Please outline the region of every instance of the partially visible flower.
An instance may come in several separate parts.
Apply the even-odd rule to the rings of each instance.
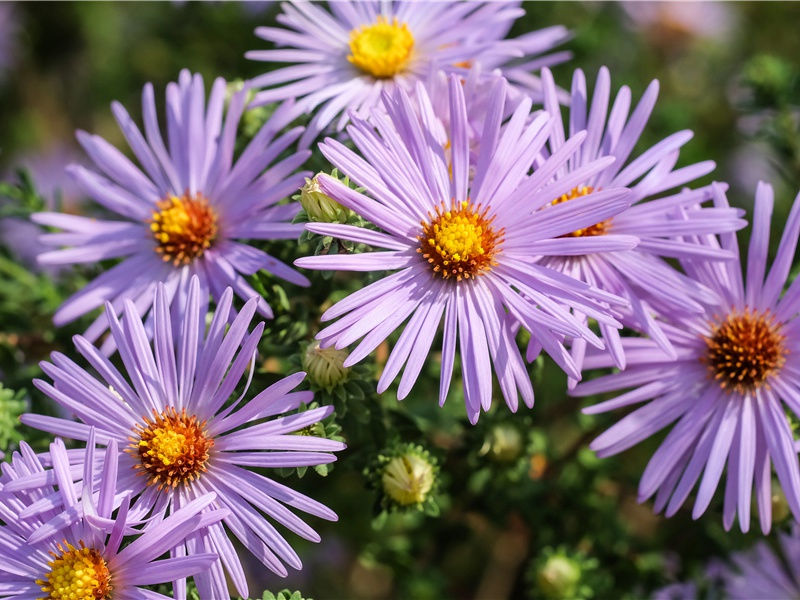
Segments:
[[[800,317],[798,310],[800,279],[795,279],[784,292],[800,232],[800,194],[795,200],[771,268],[767,268],[773,193],[770,185],[762,183],[757,188],[752,232],[744,274],[739,262],[681,261],[688,274],[713,291],[713,301],[705,302],[703,314],[664,313],[662,327],[676,353],[670,356],[652,340],[628,337],[621,341],[629,360],[626,371],[605,375],[578,385],[573,394],[585,396],[631,388],[628,392],[585,409],[585,413],[598,413],[643,404],[593,441],[590,447],[602,457],[616,454],[674,424],[650,460],[639,484],[639,501],[655,496],[655,510],[671,516],[682,506],[699,480],[692,516],[697,519],[707,510],[728,464],[723,499],[723,525],[729,530],[737,514],[741,531],[749,531],[751,503],[754,487],[762,532],[769,532],[772,522],[771,470],[773,465],[794,519],[800,520],[800,470],[787,411],[800,416]],[[716,251],[724,248],[738,256],[736,236],[731,233],[720,236],[694,236],[690,241]],[[586,356],[585,367],[594,369],[614,365],[609,355],[592,352]],[[713,185],[715,204],[724,209],[728,204],[721,187]]]
[[[40,196],[47,210],[59,210],[70,213],[77,213],[81,207],[81,195],[73,179],[65,173],[64,165],[76,160],[77,152],[70,146],[57,144],[54,147],[14,157],[15,171],[17,166],[29,174],[35,194]],[[0,243],[9,248],[18,260],[31,270],[42,271],[54,275],[64,270],[64,265],[41,265],[37,263],[37,256],[49,248],[36,238],[41,232],[40,228],[29,221],[25,212],[25,218],[16,216],[0,219]],[[18,180],[16,173],[10,172],[4,177],[8,180]],[[0,11],[4,8],[9,4],[1,4]]]
[[[725,41],[733,31],[736,19],[734,5],[718,2],[704,1],[690,2],[636,1],[625,1],[620,4],[635,26],[641,29],[648,40],[661,46],[679,48],[685,47],[687,38],[706,38]]]
[[[343,207],[329,196],[322,191],[319,184],[319,178],[320,174],[318,173],[311,179],[306,178],[305,183],[301,188],[300,193],[300,203],[306,213],[310,221],[329,222],[346,222],[349,211]]]
[[[232,397],[248,367],[253,368],[264,322],[248,331],[258,300],[250,299],[232,320],[233,291],[229,288],[222,292],[213,320],[205,332],[204,292],[197,277],[191,278],[187,302],[179,322],[173,322],[168,305],[169,290],[161,283],[155,292],[152,348],[148,343],[144,325],[131,301],[125,301],[122,323],[107,306],[111,332],[125,370],[121,372],[84,338],[75,336],[77,351],[90,363],[94,375],[58,352],[42,367],[54,384],[35,379],[35,385],[45,394],[74,414],[78,422],[36,414],[23,415],[23,423],[71,439],[86,440],[91,427],[96,427],[98,442],[119,444],[120,487],[133,491],[132,517],[160,520],[210,491],[218,494],[212,506],[231,510],[223,521],[197,533],[190,541],[171,540],[172,557],[212,551],[222,558],[195,578],[201,598],[227,598],[226,573],[242,597],[249,595],[243,568],[228,536],[229,531],[270,570],[285,576],[285,563],[300,569],[300,558],[271,522],[276,522],[304,538],[318,542],[320,536],[286,506],[333,521],[338,517],[330,509],[254,470],[317,465],[336,460],[331,452],[343,449],[344,443],[308,435],[292,435],[328,416],[333,408],[328,406],[290,415],[293,410],[312,399],[312,392],[290,392],[303,380],[303,372],[281,379],[243,404],[250,378],[239,397]],[[35,475],[14,485],[37,485]]]
[[[732,566],[716,564],[715,575],[720,578],[726,597],[732,600],[752,600],[756,598],[793,598],[800,597],[800,573],[796,567],[800,562],[800,532],[796,526],[790,534],[779,532],[778,537],[780,553],[776,552],[766,541],[760,541],[751,549],[733,554],[731,558]]]
[[[277,45],[277,49],[249,51],[246,58],[291,65],[261,75],[252,81],[254,86],[268,88],[258,93],[254,101],[257,105],[294,98],[299,99],[298,112],[313,112],[314,116],[300,144],[308,145],[338,116],[337,129],[341,130],[348,121],[350,109],[364,116],[379,103],[381,92],[401,87],[409,92],[436,67],[459,73],[479,63],[486,70],[505,69],[514,86],[514,93],[535,92],[541,85],[531,71],[566,60],[569,53],[545,54],[569,37],[567,30],[559,26],[532,32],[511,40],[503,40],[514,21],[524,13],[517,2],[421,2],[398,0],[394,2],[348,0],[328,3],[329,12],[315,3],[300,1],[282,4],[282,13],[276,19],[287,28],[258,27],[255,35]]]
[[[655,590],[651,596],[651,600],[695,600],[698,596],[698,592],[697,585],[691,581],[684,583],[674,583]]]
[[[553,77],[547,68],[542,71],[545,93],[545,108],[552,115],[554,125],[548,148],[557,153],[565,143],[566,133],[587,129],[587,138],[579,152],[555,172],[555,180],[573,179],[577,170],[600,157],[610,156],[615,159],[603,169],[578,181],[572,188],[538,211],[544,214],[558,204],[574,202],[587,194],[608,188],[630,187],[632,205],[613,217],[567,233],[568,237],[586,240],[601,239],[609,234],[634,236],[640,240],[635,249],[603,252],[593,248],[582,254],[541,256],[539,260],[542,264],[624,298],[630,302],[630,309],[623,313],[623,323],[647,334],[668,354],[674,351],[653,312],[698,314],[703,312],[702,301],[713,301],[713,295],[706,287],[677,271],[666,259],[724,260],[734,258],[730,252],[687,241],[678,237],[732,232],[745,226],[740,210],[727,207],[701,207],[712,198],[711,187],[682,191],[664,198],[658,195],[684,185],[710,172],[714,167],[714,161],[706,161],[675,169],[680,149],[694,135],[688,130],[673,134],[633,158],[633,153],[655,104],[658,92],[658,82],[653,80],[630,114],[631,92],[627,87],[620,88],[609,114],[610,72],[604,67],[599,71],[594,93],[590,102],[583,71],[575,70],[572,84],[572,95],[567,123],[563,123]],[[617,327],[599,324],[602,337],[616,366],[625,368],[626,358]],[[579,369],[586,349],[586,340],[576,338],[570,351]],[[534,338],[527,357],[531,359],[541,350]],[[589,319],[576,310],[576,316],[585,322]],[[679,212],[686,216],[680,220],[674,218]]]
[[[178,541],[186,539],[219,522],[229,511],[225,509],[209,510],[215,496],[211,492],[198,497],[162,521],[151,523],[140,532],[130,527],[130,495],[117,482],[118,453],[115,440],[111,442],[103,458],[95,461],[94,430],[89,433],[85,454],[83,486],[76,486],[69,477],[70,461],[63,442],[57,440],[49,446],[53,469],[45,471],[42,462],[24,442],[9,464],[4,464],[0,484],[4,488],[0,498],[0,593],[5,597],[68,599],[145,598],[164,599],[168,597],[143,587],[169,582],[208,570],[217,559],[216,554],[202,553],[158,559]],[[31,473],[40,474],[46,478],[44,485],[28,491],[9,492],[8,484]],[[60,499],[62,506],[22,518],[19,511],[55,496]],[[112,513],[119,494],[123,496],[116,517]],[[98,463],[103,464],[100,473],[92,473]]]
[[[73,165],[69,170],[83,191],[104,207],[120,216],[120,220],[100,220],[58,213],[40,213],[33,216],[37,223],[63,229],[62,233],[47,233],[40,239],[49,246],[65,247],[39,255],[43,264],[85,263],[118,258],[124,259],[67,300],[56,313],[53,321],[60,326],[110,301],[118,315],[126,298],[135,302],[137,314],[143,315],[150,309],[156,283],[163,282],[177,309],[185,305],[190,279],[197,275],[204,298],[213,295],[217,300],[228,285],[243,299],[258,298],[258,311],[267,318],[273,316],[269,306],[246,281],[245,277],[263,269],[297,285],[309,285],[306,278],[270,255],[239,240],[292,239],[300,235],[303,227],[289,222],[299,209],[299,204],[276,204],[301,185],[305,173],[295,171],[307,159],[308,151],[294,152],[276,163],[276,159],[301,135],[302,127],[280,134],[292,109],[287,105],[280,107],[234,162],[234,144],[248,89],[237,91],[225,111],[226,83],[221,79],[215,80],[206,104],[203,78],[183,70],[177,83],[167,85],[167,145],[160,134],[152,85],[146,85],[143,92],[144,136],[120,103],[112,104],[113,113],[140,166],[136,165],[102,138],[79,131],[78,139],[100,172]],[[101,314],[85,333],[89,340],[95,341],[108,327],[107,315]]]
[[[622,303],[617,297],[530,261],[530,256],[624,250],[634,247],[636,239],[624,234],[582,239],[561,236],[613,216],[628,206],[628,189],[612,187],[540,213],[536,218],[519,218],[526,211],[546,204],[605,167],[608,159],[595,160],[561,181],[552,182],[552,174],[578,152],[585,135],[578,133],[557,153],[541,164],[536,161],[551,130],[547,114],[531,117],[531,100],[520,103],[507,125],[501,123],[508,84],[499,77],[488,92],[491,102],[474,176],[470,176],[470,149],[467,125],[469,110],[459,78],[451,75],[449,86],[451,157],[429,131],[438,118],[421,83],[413,99],[401,89],[384,97],[385,114],[373,112],[374,125],[355,117],[348,130],[361,155],[330,139],[320,146],[322,154],[368,192],[360,193],[325,175],[319,176],[322,191],[384,231],[328,223],[308,223],[307,230],[388,250],[300,258],[294,264],[318,270],[397,271],[347,297],[322,314],[322,320],[340,319],[317,333],[322,346],[341,349],[363,338],[344,363],[347,367],[361,361],[409,318],[378,382],[378,392],[386,390],[402,369],[398,399],[408,395],[424,364],[441,321],[445,321],[439,399],[444,404],[449,389],[458,341],[467,416],[472,423],[491,406],[493,370],[508,406],[516,412],[520,394],[527,407],[533,405],[533,389],[515,340],[515,322],[522,322],[562,368],[576,378],[580,375],[562,345],[564,336],[584,337],[592,344],[600,343],[594,334],[569,313],[568,307],[579,308],[606,326],[620,325],[599,302]]]

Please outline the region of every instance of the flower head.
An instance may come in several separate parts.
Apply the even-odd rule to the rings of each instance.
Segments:
[[[586,163],[604,156],[612,156],[615,160],[552,201],[543,211],[551,210],[552,206],[573,202],[593,192],[610,187],[630,186],[632,205],[616,216],[567,233],[571,237],[586,239],[616,234],[636,236],[640,242],[634,249],[618,252],[588,252],[580,255],[540,257],[541,263],[625,298],[631,307],[622,313],[622,323],[649,335],[667,354],[674,351],[653,312],[702,314],[704,302],[713,301],[713,295],[707,287],[677,271],[667,259],[698,260],[724,260],[734,258],[729,251],[691,242],[679,237],[731,232],[746,226],[739,210],[728,207],[702,207],[712,199],[711,187],[662,195],[709,173],[714,167],[713,161],[706,161],[675,169],[680,149],[694,135],[688,130],[672,134],[637,156],[633,152],[655,105],[659,83],[653,80],[631,112],[631,91],[626,86],[620,89],[609,112],[610,76],[607,68],[601,68],[590,102],[583,71],[576,70],[573,77],[568,123],[563,123],[555,85],[549,69],[543,69],[544,105],[554,122],[548,148],[556,153],[565,141],[565,131],[587,130],[587,139],[579,152],[555,173],[556,180],[570,177]],[[626,358],[617,328],[600,325],[601,334],[616,365],[624,369]],[[586,348],[585,340],[576,340],[571,349],[573,358],[579,366]],[[527,358],[532,359],[539,347],[534,346]],[[676,219],[678,212],[686,218]]]
[[[749,530],[751,498],[755,489],[761,528],[767,533],[772,523],[771,468],[773,464],[789,507],[796,519],[800,519],[800,475],[791,427],[785,410],[799,416],[800,326],[797,309],[800,296],[800,280],[795,280],[783,294],[800,231],[800,196],[795,200],[774,261],[768,270],[767,255],[773,198],[771,186],[761,183],[756,191],[755,214],[746,270],[743,275],[737,262],[682,261],[687,273],[714,293],[713,301],[703,302],[704,311],[696,316],[678,312],[662,314],[662,327],[676,353],[669,356],[654,340],[627,338],[621,341],[629,359],[626,371],[601,377],[578,385],[574,393],[581,396],[633,388],[633,390],[584,410],[595,414],[644,402],[590,445],[602,457],[620,452],[674,423],[671,430],[646,467],[639,488],[640,501],[656,495],[656,510],[672,515],[681,507],[699,480],[692,516],[697,519],[708,508],[727,464],[722,523],[730,529],[737,513],[742,531]],[[713,236],[687,236],[687,240],[715,251],[724,249],[738,255],[735,234],[721,235],[721,243]],[[587,368],[610,366],[612,358],[592,352],[585,358]],[[716,206],[727,208],[727,201],[720,185],[712,186]]]
[[[422,2],[399,0],[395,2],[347,1],[329,3],[330,13],[318,4],[302,1],[284,3],[278,21],[287,28],[258,27],[255,35],[277,45],[278,49],[249,51],[246,55],[250,59],[290,64],[253,79],[253,86],[267,88],[257,94],[254,101],[256,105],[299,97],[298,111],[316,112],[300,144],[308,144],[338,116],[338,130],[347,123],[349,109],[364,115],[378,105],[381,91],[402,87],[410,91],[436,67],[462,73],[477,64],[486,72],[501,68],[513,83],[516,94],[540,92],[541,84],[531,71],[568,59],[569,53],[544,54],[570,37],[565,28],[558,26],[532,32],[515,39],[503,40],[516,18],[525,13],[516,2]]]
[[[592,249],[622,250],[634,246],[635,238],[614,235],[582,239],[561,238],[568,232],[611,217],[627,206],[627,190],[613,187],[522,220],[518,217],[533,197],[543,206],[573,187],[573,179],[588,178],[608,164],[604,159],[588,163],[571,178],[553,183],[550,176],[579,149],[584,136],[581,132],[529,176],[551,129],[544,113],[530,119],[531,101],[521,102],[507,124],[503,123],[507,84],[499,77],[488,92],[492,102],[476,162],[471,162],[467,120],[469,110],[459,78],[453,75],[448,85],[450,158],[430,130],[441,125],[424,88],[420,83],[413,100],[401,88],[383,98],[386,112],[374,112],[372,124],[355,117],[348,130],[362,156],[329,139],[320,147],[331,162],[369,192],[369,196],[351,189],[331,177],[320,176],[320,188],[338,202],[379,227],[383,232],[340,224],[307,223],[307,230],[388,250],[357,254],[316,256],[299,259],[295,264],[309,268],[363,271],[398,270],[344,299],[323,314],[324,321],[342,317],[317,334],[322,346],[341,348],[363,338],[344,363],[348,367],[364,358],[405,321],[409,319],[388,360],[377,387],[382,393],[406,364],[397,394],[402,399],[409,393],[425,361],[440,323],[444,321],[440,403],[446,400],[458,341],[460,347],[467,414],[472,423],[491,405],[493,368],[508,406],[516,411],[520,394],[528,407],[533,405],[533,390],[514,338],[516,319],[524,324],[563,368],[576,377],[579,373],[561,344],[565,335],[586,338],[591,343],[599,343],[595,335],[570,314],[566,306],[579,306],[610,327],[619,325],[607,311],[598,310],[598,301],[614,303],[620,299],[530,261],[530,256],[573,253]]]
[[[267,253],[237,240],[289,239],[298,237],[303,227],[289,222],[299,209],[298,204],[275,204],[302,184],[305,173],[295,171],[309,154],[300,150],[277,163],[275,159],[301,135],[302,127],[277,135],[288,122],[289,106],[280,107],[235,161],[234,144],[238,124],[245,107],[246,87],[233,95],[225,111],[226,83],[220,78],[214,82],[206,104],[203,77],[182,70],[178,82],[167,85],[167,144],[159,132],[153,88],[149,83],[143,90],[144,135],[119,103],[112,104],[113,113],[139,165],[131,161],[102,138],[79,131],[78,138],[98,170],[72,165],[68,170],[85,193],[117,216],[117,220],[101,220],[57,213],[34,214],[35,222],[64,230],[42,235],[42,241],[59,248],[40,254],[39,261],[46,264],[84,263],[117,258],[124,259],[67,300],[56,313],[54,323],[61,325],[110,301],[118,315],[126,298],[134,301],[141,316],[150,308],[156,283],[165,283],[179,310],[185,302],[191,277],[197,275],[205,297],[212,293],[217,300],[228,285],[242,298],[258,298],[258,312],[271,318],[271,309],[243,277],[264,269],[297,285],[308,285],[307,279]],[[103,313],[85,334],[93,342],[109,327]]]
[[[191,279],[186,307],[179,323],[172,324],[166,286],[160,284],[155,293],[152,349],[148,344],[144,326],[131,300],[124,304],[124,319],[120,323],[110,305],[107,309],[111,332],[125,370],[119,371],[87,339],[75,337],[77,350],[98,373],[94,376],[63,355],[55,352],[50,363],[43,363],[43,370],[54,380],[52,384],[37,379],[36,387],[76,416],[79,422],[33,414],[21,417],[29,425],[74,439],[86,439],[91,427],[96,427],[98,442],[119,445],[120,486],[133,492],[132,517],[161,519],[210,491],[217,493],[212,506],[230,509],[223,523],[241,543],[275,573],[286,574],[283,562],[300,569],[300,558],[270,522],[275,521],[308,540],[319,541],[319,536],[286,506],[335,521],[337,515],[320,504],[251,469],[312,466],[332,462],[343,443],[308,435],[291,435],[320,421],[332,412],[330,405],[295,414],[285,414],[312,399],[312,392],[290,392],[304,377],[303,372],[282,379],[246,402],[230,398],[248,367],[252,368],[264,323],[247,332],[258,302],[250,299],[229,325],[233,294],[229,287],[221,294],[216,313],[206,333],[200,280]],[[201,597],[222,597],[227,594],[223,567],[241,595],[247,597],[247,586],[241,564],[233,556],[227,534],[220,522],[198,533],[192,542],[171,544],[173,555],[213,552],[226,558],[195,578]]]
[[[733,554],[730,558],[732,565],[728,565],[715,561],[713,572],[720,580],[726,597],[732,600],[750,600],[754,598],[792,598],[800,595],[800,577],[795,567],[800,559],[800,533],[796,526],[791,533],[778,532],[778,551],[765,541],[760,541],[751,549]]]
[[[0,547],[0,578],[4,597],[44,597],[56,600],[86,600],[141,597],[144,592],[140,587],[170,582],[209,569],[218,559],[214,553],[201,553],[158,560],[175,543],[216,524],[230,512],[226,509],[211,509],[215,494],[211,493],[199,496],[162,521],[149,526],[141,532],[131,527],[130,493],[121,488],[117,479],[119,453],[115,441],[111,441],[103,457],[95,456],[94,429],[89,434],[85,453],[83,486],[75,486],[70,475],[70,460],[63,442],[56,440],[51,446],[52,469],[46,471],[43,463],[24,442],[9,464],[4,464],[0,483],[4,490],[0,498],[1,534],[4,542]],[[38,476],[43,484],[30,490],[15,491],[12,484],[32,474]],[[147,589],[148,598],[168,598]],[[43,503],[46,510],[30,511]],[[121,502],[115,516],[112,508]],[[102,466],[100,472],[93,472],[98,464]]]

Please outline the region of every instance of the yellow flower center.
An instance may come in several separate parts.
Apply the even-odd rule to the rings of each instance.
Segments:
[[[202,195],[191,196],[185,193],[182,197],[172,196],[158,203],[158,210],[154,211],[150,223],[151,230],[157,244],[156,249],[166,262],[172,262],[175,266],[186,265],[202,255],[211,245],[217,234],[217,215],[207,201]]]
[[[473,277],[491,269],[495,263],[494,258],[503,237],[503,230],[495,231],[491,224],[495,217],[486,218],[486,210],[480,210],[480,206],[474,207],[466,200],[458,206],[453,205],[449,210],[443,204],[437,208],[435,215],[428,214],[430,218],[429,222],[422,222],[422,233],[416,238],[420,241],[417,250],[436,273],[447,279],[454,277],[459,281]]]
[[[379,16],[376,23],[352,30],[350,36],[350,54],[347,59],[358,68],[376,78],[391,78],[405,68],[411,57],[414,44],[414,38],[405,23],[400,24],[395,17],[390,24],[383,16]]]
[[[208,436],[205,429],[206,421],[199,421],[195,415],[187,415],[185,409],[179,413],[172,407],[166,409],[160,414],[154,411],[152,419],[144,417],[144,425],[137,425],[126,452],[139,458],[140,463],[135,467],[149,478],[148,485],[157,485],[159,489],[170,487],[174,488],[181,484],[190,482],[206,470],[210,450],[214,444],[214,440]]]
[[[700,359],[708,366],[710,374],[724,389],[741,393],[751,391],[763,385],[768,377],[783,366],[788,351],[784,345],[784,337],[780,332],[780,327],[769,312],[760,313],[746,309],[743,313],[734,312],[712,328],[712,336],[705,338],[707,353]]]
[[[400,505],[406,506],[423,502],[426,498],[432,487],[434,479],[433,466],[422,458],[412,454],[393,458],[386,466],[382,478],[382,485],[387,495]]]
[[[65,541],[65,545],[57,544],[58,553],[50,552],[54,559],[48,562],[49,570],[45,579],[36,580],[47,600],[100,600],[110,598],[111,588],[111,575],[104,559],[97,550],[85,547],[82,541],[77,548]]]
[[[584,228],[578,229],[560,237],[571,237],[594,236],[606,234],[611,224],[611,218]],[[579,186],[574,188],[568,193],[561,196],[552,201],[550,205],[556,205],[570,200],[588,195],[595,191],[592,186]]]
[[[419,244],[417,250],[430,265],[433,271],[445,279],[454,277],[458,280],[471,278],[491,269],[495,263],[494,258],[502,241],[503,231],[496,231],[491,225],[493,218],[486,218],[486,210],[481,211],[479,206],[474,208],[468,201],[464,201],[459,205],[446,209],[444,204],[436,210],[436,215],[430,215],[430,222],[422,222],[423,232],[418,236]]]

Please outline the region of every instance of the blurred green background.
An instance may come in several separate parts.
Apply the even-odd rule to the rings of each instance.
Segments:
[[[751,545],[760,535],[723,532],[718,502],[696,523],[685,509],[668,521],[652,514],[650,504],[636,504],[637,479],[659,439],[654,439],[614,459],[598,461],[585,446],[617,416],[587,417],[578,414],[584,402],[564,397],[565,377],[547,361],[532,367],[537,391],[536,410],[510,416],[502,406],[485,416],[474,429],[466,425],[459,393],[453,393],[444,411],[435,402],[439,365],[430,360],[428,375],[400,408],[390,392],[378,401],[391,427],[405,439],[422,442],[440,460],[439,517],[394,515],[384,522],[375,522],[375,497],[367,489],[360,462],[346,453],[326,479],[312,473],[291,482],[339,512],[339,523],[313,523],[324,537],[320,545],[297,543],[306,568],[284,582],[252,563],[253,590],[295,588],[316,599],[448,598],[647,597],[657,588],[701,574],[709,558]],[[711,158],[719,165],[710,178],[730,182],[732,202],[749,209],[757,180],[768,179],[776,186],[776,230],[800,185],[800,35],[800,3],[565,3],[524,3],[527,15],[514,26],[513,34],[560,23],[575,32],[568,45],[574,60],[554,68],[558,83],[569,89],[572,68],[584,68],[592,87],[598,66],[610,67],[613,90],[628,84],[637,99],[652,78],[661,80],[661,96],[640,144],[644,147],[679,129],[693,129],[696,137],[682,150],[681,165]],[[211,78],[248,78],[260,73],[264,64],[244,60],[244,51],[265,46],[251,33],[257,25],[272,24],[279,5],[265,2],[43,3],[0,4],[0,171],[6,181],[0,216],[24,216],[26,208],[40,202],[16,169],[27,167],[34,187],[49,205],[59,196],[67,210],[82,211],[80,196],[63,173],[65,163],[84,160],[74,140],[74,129],[87,129],[125,148],[108,106],[116,98],[138,119],[142,84],[153,81],[159,102],[165,85],[185,67]],[[6,218],[0,225],[0,378],[18,396],[0,395],[0,414],[19,413],[19,398],[45,411],[29,380],[40,373],[36,363],[54,349],[69,349],[69,337],[82,323],[54,332],[48,319],[65,294],[81,286],[92,270],[41,273],[32,269],[33,237],[22,221]],[[350,442],[352,456],[371,450]],[[561,589],[548,584],[554,572]],[[776,495],[776,515],[783,509]]]

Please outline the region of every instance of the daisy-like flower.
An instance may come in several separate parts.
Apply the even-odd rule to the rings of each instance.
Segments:
[[[714,575],[720,579],[726,598],[733,600],[751,600],[755,598],[793,598],[800,597],[800,575],[795,567],[800,562],[800,532],[795,528],[790,535],[781,531],[778,535],[780,553],[777,553],[766,541],[760,541],[749,550],[731,555],[732,566],[717,564],[714,569]]]
[[[245,300],[257,296],[259,313],[270,319],[272,310],[243,277],[264,269],[297,285],[309,285],[306,278],[265,252],[237,240],[295,239],[303,228],[289,222],[300,208],[296,203],[276,204],[301,185],[307,173],[295,172],[307,158],[308,151],[298,151],[281,160],[275,161],[303,132],[299,127],[275,137],[286,124],[291,106],[280,106],[238,158],[233,160],[237,127],[245,106],[247,88],[233,95],[225,111],[226,83],[221,79],[215,80],[206,105],[203,78],[183,70],[177,83],[167,85],[166,145],[160,134],[152,85],[146,85],[143,92],[144,136],[121,104],[114,102],[112,111],[139,165],[135,164],[102,138],[80,131],[77,137],[99,171],[73,165],[68,169],[84,192],[120,218],[112,221],[55,213],[38,213],[33,218],[37,223],[63,229],[61,233],[43,234],[43,243],[61,248],[41,254],[38,260],[45,264],[85,263],[118,258],[124,259],[67,300],[56,313],[53,321],[60,326],[110,301],[118,314],[125,299],[132,299],[140,316],[150,308],[156,283],[164,282],[170,298],[177,297],[182,308],[192,275],[198,276],[203,293],[218,298],[227,285]],[[93,342],[109,327],[104,313],[85,333]]]
[[[70,475],[69,456],[60,439],[51,445],[52,470],[45,471],[42,462],[24,442],[9,464],[4,464],[0,485],[4,486],[0,499],[0,598],[49,598],[54,600],[115,598],[120,599],[165,599],[169,597],[141,587],[170,582],[208,569],[218,558],[209,552],[158,560],[174,543],[217,523],[229,512],[225,509],[207,510],[214,501],[214,493],[198,497],[164,520],[150,525],[142,533],[130,528],[129,509],[130,493],[123,494],[121,499],[114,499],[119,490],[117,485],[118,453],[115,440],[109,444],[97,479],[92,472],[96,464],[93,434],[85,452],[85,481],[96,481],[97,485],[75,485]],[[55,494],[61,499],[62,507],[23,518],[19,514],[33,503],[46,498],[49,494]],[[46,475],[48,481],[42,486],[26,491],[8,492],[7,485],[32,474]],[[114,506],[121,503],[116,515],[112,515]]]
[[[548,150],[556,153],[565,142],[567,129],[569,134],[585,129],[588,137],[580,150],[556,172],[556,179],[569,177],[582,166],[603,156],[613,156],[615,161],[574,187],[553,203],[570,202],[594,191],[610,187],[630,187],[632,204],[628,209],[612,218],[569,232],[569,236],[586,239],[613,234],[631,235],[641,240],[635,249],[619,252],[594,252],[579,256],[544,256],[541,263],[627,299],[632,307],[623,317],[623,323],[647,333],[665,352],[672,353],[670,341],[652,315],[653,310],[702,314],[704,301],[713,301],[713,293],[676,270],[664,259],[733,259],[728,251],[679,240],[678,236],[712,234],[736,231],[746,225],[738,209],[700,206],[712,198],[711,187],[683,191],[663,197],[657,196],[709,173],[715,166],[713,161],[706,161],[675,169],[680,149],[694,135],[688,130],[672,134],[636,157],[632,154],[657,100],[658,81],[652,82],[631,112],[631,90],[625,86],[620,89],[609,112],[610,73],[604,66],[599,72],[593,96],[589,102],[584,74],[579,69],[574,72],[567,128],[562,121],[556,86],[548,69],[541,71],[545,94],[544,104],[554,122]],[[617,328],[600,324],[601,334],[617,367],[625,368],[625,356]],[[586,348],[585,340],[577,339],[572,346],[572,354],[579,367]],[[687,208],[683,221],[671,218],[679,211]],[[539,352],[533,345],[527,354],[530,360]]]
[[[350,109],[364,116],[379,103],[381,91],[401,87],[409,91],[435,67],[461,72],[478,63],[487,71],[499,68],[521,89],[535,93],[542,85],[530,71],[566,60],[569,53],[544,54],[570,37],[567,30],[559,26],[539,30],[511,40],[502,40],[515,20],[524,13],[517,2],[483,2],[349,1],[328,3],[329,11],[311,2],[297,1],[282,4],[283,11],[276,19],[287,28],[258,27],[256,36],[279,45],[278,49],[249,51],[246,56],[251,59],[291,65],[261,75],[252,81],[253,87],[267,87],[253,98],[256,105],[293,98],[302,99],[297,110],[316,112],[300,144],[308,144],[337,117],[339,131],[347,123]]]
[[[610,188],[527,219],[521,217],[534,197],[542,206],[606,166],[610,158],[592,162],[561,181],[552,183],[553,172],[579,149],[585,134],[579,133],[529,177],[529,173],[550,132],[549,119],[543,112],[530,121],[531,100],[521,103],[505,126],[501,122],[508,84],[500,77],[488,91],[491,102],[472,178],[467,123],[468,110],[459,76],[451,75],[448,91],[450,108],[450,159],[430,131],[437,118],[423,85],[419,83],[413,101],[402,88],[384,97],[384,111],[372,113],[375,126],[355,116],[348,132],[364,158],[331,139],[320,145],[323,154],[342,172],[369,191],[369,196],[353,190],[331,177],[318,178],[322,191],[384,231],[380,232],[346,225],[307,223],[308,230],[387,249],[363,254],[315,256],[297,260],[298,267],[360,271],[398,271],[348,296],[324,313],[323,321],[342,317],[317,334],[323,347],[343,348],[363,337],[343,366],[361,361],[408,318],[407,323],[388,360],[378,384],[379,393],[385,390],[405,366],[397,394],[401,400],[409,393],[425,361],[440,323],[444,318],[440,403],[446,401],[458,342],[460,348],[467,415],[473,424],[492,402],[492,362],[504,397],[512,412],[518,408],[518,391],[527,406],[533,405],[533,389],[514,338],[516,320],[521,321],[569,374],[580,376],[561,343],[565,335],[585,338],[596,345],[600,339],[570,314],[566,306],[579,307],[604,324],[619,325],[597,302],[620,302],[618,298],[548,268],[532,264],[531,255],[629,249],[637,242],[634,237],[613,235],[586,239],[558,237],[611,217],[628,206],[628,190]]]
[[[211,490],[218,495],[212,506],[231,510],[223,522],[209,526],[184,543],[176,539],[171,547],[173,557],[214,551],[221,559],[195,578],[202,598],[227,598],[226,571],[241,596],[249,596],[243,569],[226,529],[270,569],[285,576],[285,563],[301,569],[299,557],[270,521],[274,521],[306,539],[318,542],[319,536],[286,506],[333,521],[337,515],[321,504],[251,469],[308,466],[334,462],[332,451],[342,450],[343,443],[298,433],[332,413],[332,406],[321,407],[296,414],[284,414],[311,400],[312,392],[290,392],[303,380],[303,372],[284,378],[242,404],[243,395],[231,401],[231,395],[254,358],[264,322],[247,332],[258,301],[251,298],[229,326],[233,295],[230,287],[223,292],[207,334],[202,306],[203,293],[198,277],[192,277],[185,311],[173,330],[166,285],[159,285],[154,300],[154,337],[151,348],[134,303],[126,300],[121,324],[109,305],[107,309],[112,334],[126,373],[119,372],[86,338],[75,337],[76,348],[98,374],[94,376],[60,353],[52,354],[52,363],[42,363],[43,370],[55,382],[34,381],[39,389],[78,418],[78,422],[35,414],[23,415],[24,423],[61,436],[84,441],[95,426],[99,444],[117,443],[123,451],[119,459],[119,486],[134,493],[130,518],[160,518],[175,512]]]
[[[737,513],[742,531],[749,530],[751,499],[754,487],[762,531],[767,532],[771,526],[771,471],[773,465],[795,519],[800,519],[800,472],[787,410],[800,416],[800,320],[798,316],[800,281],[796,279],[782,295],[792,263],[800,230],[800,196],[794,201],[773,265],[767,270],[770,222],[773,203],[772,187],[761,182],[756,192],[754,223],[744,277],[738,261],[684,261],[686,272],[713,291],[716,299],[699,315],[665,314],[662,328],[672,343],[676,356],[669,355],[651,339],[627,338],[622,341],[629,363],[625,372],[606,375],[578,385],[573,393],[584,396],[633,388],[615,398],[585,409],[586,413],[598,413],[644,403],[592,442],[591,447],[602,457],[618,453],[674,423],[671,430],[646,467],[639,488],[640,502],[655,495],[655,509],[670,516],[678,510],[700,479],[692,516],[697,519],[708,508],[727,463],[727,480],[724,487],[723,524],[730,529]],[[697,236],[693,241],[714,249],[724,248],[738,256],[736,235],[722,234],[720,243],[715,236]],[[587,353],[586,368],[610,367],[614,361],[608,354]],[[723,208],[728,204],[721,187],[714,186],[715,203]]]

